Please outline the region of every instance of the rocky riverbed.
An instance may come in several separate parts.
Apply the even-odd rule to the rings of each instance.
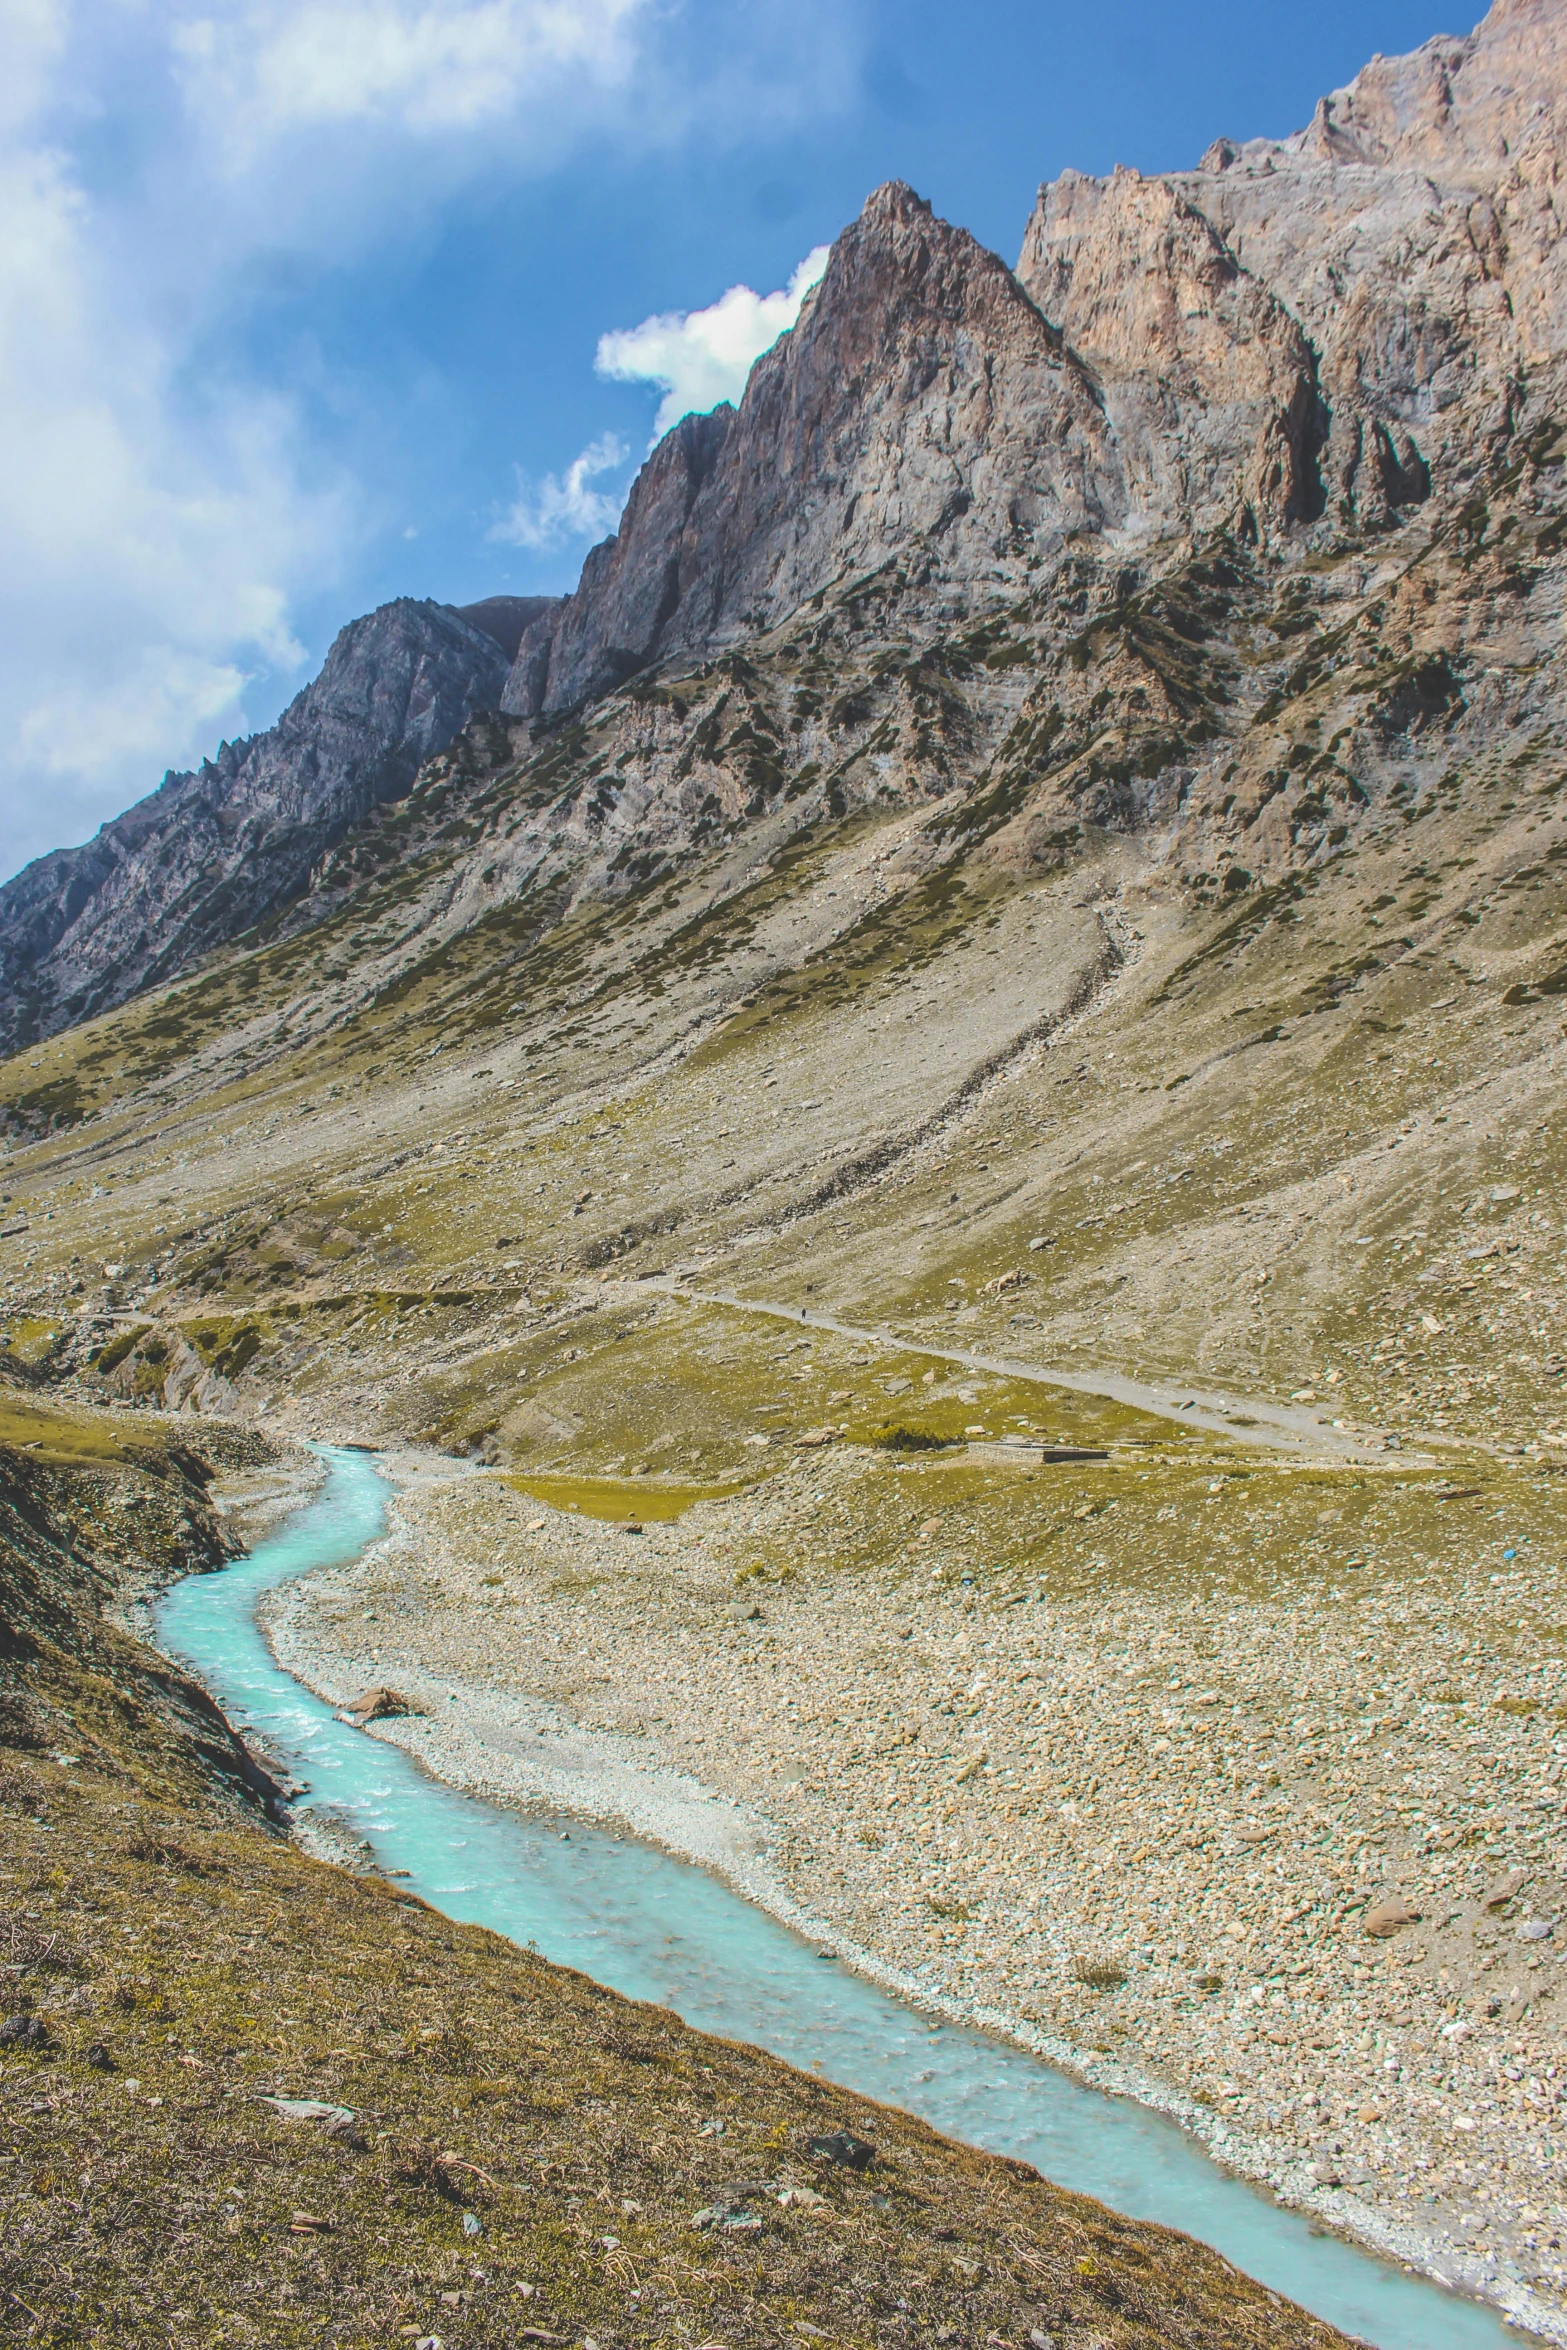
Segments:
[[[1567,1668],[1557,1624],[1550,1481],[1517,1468],[1506,1484],[1366,1477],[1319,1507],[1339,1467],[1126,1455],[1048,1492],[1055,1546],[1038,1542],[1033,1572],[987,1567],[958,1464],[901,1465],[848,1447],[638,1530],[546,1504],[504,1477],[406,1462],[394,1534],[354,1569],[314,1579],[277,1602],[273,1628],[283,1659],[339,1700],[388,1684],[424,1711],[380,1726],[488,1793],[610,1815],[733,1874],[751,1893],[823,1924],[860,1961],[954,2009],[987,2015],[1194,2120],[1224,2156],[1352,2228],[1567,2338],[1567,2216],[1561,2202],[1567,1894],[1560,1868]],[[1005,1471],[985,1478],[985,1499],[1016,1522],[1040,1505],[1038,1477],[1006,1490]],[[1350,1494],[1360,1496],[1360,1540],[1338,1534]],[[1381,1508],[1403,1531],[1367,1538]]]

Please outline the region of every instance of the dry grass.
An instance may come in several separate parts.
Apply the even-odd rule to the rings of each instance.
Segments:
[[[123,1785],[57,1766],[21,1764],[5,1820],[7,1893],[36,1937],[6,1997],[41,2020],[48,2044],[4,2057],[10,2217],[0,2271],[8,2339],[54,2345],[383,2343],[411,2324],[460,2345],[516,2344],[524,2323],[566,2340],[768,2342],[803,2318],[839,2340],[1025,2343],[1034,2328],[1104,2344],[1323,2345],[1335,2338],[1180,2238],[1130,2222],[747,2050],[713,2041],[391,1891],[315,1864],[248,1824],[211,1828],[127,1799]],[[843,2127],[874,2142],[878,2161],[861,2176],[809,2155],[808,2140]],[[353,2112],[349,2128],[284,2120],[264,2096],[315,2099]],[[702,2211],[755,2217],[757,2229],[694,2224]]]

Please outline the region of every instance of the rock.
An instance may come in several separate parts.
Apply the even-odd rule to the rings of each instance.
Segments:
[[[1270,533],[1306,518],[1316,502],[1315,447],[1320,427],[1315,355],[1297,323],[1268,284],[1244,268],[1218,227],[1173,183],[1120,168],[1103,181],[1070,170],[1040,192],[1017,265],[1020,282],[1097,374],[1119,447],[1145,455],[1152,469],[1138,493],[1151,504],[1186,503],[1198,530],[1219,527],[1243,500]],[[1164,385],[1181,387],[1176,402],[1155,390],[1151,362]]]
[[[367,1691],[351,1704],[347,1711],[363,1725],[382,1719],[428,1716],[429,1709],[419,1702],[385,1686],[379,1686]]]
[[[523,638],[501,706],[526,716],[572,707],[670,651],[697,652],[791,611],[828,583],[899,561],[918,566],[935,547],[954,596],[990,587],[998,548],[1065,537],[1125,512],[1129,494],[1097,386],[1009,269],[900,182],[878,188],[834,246],[825,276],[795,325],[753,368],[740,406],[686,418],[656,446],[633,488],[616,536],[590,552],[575,594]]]
[[[1513,1869],[1495,1881],[1483,1897],[1482,1908],[1486,1911],[1501,1909],[1517,1896],[1526,1883],[1526,1873],[1520,1869]]]
[[[284,2120],[295,2123],[323,2124],[327,2135],[342,2136],[353,2130],[356,2117],[352,2110],[335,2104],[311,2099],[293,2099],[263,2094],[257,2101],[267,2104]]]
[[[171,977],[301,895],[322,855],[370,808],[405,793],[423,762],[446,746],[473,714],[496,708],[508,669],[496,637],[443,605],[403,598],[342,629],[319,674],[268,732],[228,745],[196,772],[166,775],[159,788],[83,845],[41,857],[0,888],[0,1051],[8,1052]]]
[[[806,2150],[813,2156],[859,2172],[867,2170],[875,2161],[875,2149],[872,2144],[849,2132],[842,2130],[810,2138]]]
[[[462,2231],[465,2238],[474,2239],[482,2236],[484,2232],[483,2226],[476,2213],[471,2210],[464,2210],[461,2219]]]
[[[1520,1927],[1518,1939],[1525,1942],[1538,1942],[1546,1940],[1553,1935],[1557,1921],[1553,1919],[1536,1918],[1527,1921]]]
[[[90,2044],[84,2052],[84,2060],[92,2069],[107,2073],[117,2069],[114,2058],[105,2044],[100,2041]]]
[[[1375,1905],[1365,1916],[1362,1922],[1362,1930],[1371,1937],[1381,1939],[1390,1938],[1407,1925],[1419,1922],[1421,1913],[1407,1905],[1402,1899],[1396,1897]]]
[[[826,1426],[812,1430],[806,1431],[794,1440],[797,1449],[810,1449],[822,1447],[837,1441],[839,1432],[835,1426]]]
[[[51,2046],[50,2035],[42,2019],[26,2012],[8,2016],[0,2025],[0,2047],[41,2050]]]

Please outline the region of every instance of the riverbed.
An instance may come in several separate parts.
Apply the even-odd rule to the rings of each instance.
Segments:
[[[162,1642],[189,1662],[231,1717],[306,1786],[299,1807],[365,1849],[366,1859],[453,1917],[482,1924],[629,1995],[666,2004],[695,2026],[760,2044],[845,2086],[913,2111],[956,2137],[1028,2160],[1049,2176],[1130,2214],[1183,2229],[1214,2245],[1240,2268],[1381,2350],[1495,2350],[1517,2338],[1495,2313],[1370,2257],[1226,2174],[1182,2131],[1147,2109],[1084,2086],[1020,2048],[900,2001],[738,1895],[716,1876],[650,1846],[559,1814],[526,1816],[464,1795],[427,1773],[403,1750],[350,1724],[278,1665],[254,1619],[258,1601],[278,1584],[349,1561],[384,1532],[389,1488],[365,1455],[331,1452],[325,1490],[241,1562],[176,1586],[159,1611]]]

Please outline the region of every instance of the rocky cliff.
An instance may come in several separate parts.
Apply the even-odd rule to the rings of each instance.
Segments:
[[[963,595],[976,581],[1021,580],[1035,551],[1122,520],[1129,504],[1126,478],[1094,382],[1001,260],[940,219],[905,185],[882,187],[836,243],[825,277],[794,328],[754,368],[739,410],[683,420],[654,451],[636,485],[617,536],[591,552],[576,594],[524,638],[503,707],[526,716],[578,704],[664,653],[708,650],[766,626],[832,583],[904,562],[918,585]]]
[[[649,455],[615,535],[590,552],[574,595],[447,610],[401,603],[346,630],[321,677],[272,732],[165,787],[83,849],[43,860],[0,893],[0,1038],[43,1035],[178,971],[284,906],[332,911],[390,863],[433,858],[404,889],[428,929],[398,936],[405,959],[522,895],[561,907],[638,881],[766,817],[783,834],[881,799],[970,794],[970,815],[943,817],[943,838],[996,839],[1004,856],[1093,827],[1169,821],[1192,870],[1261,872],[1327,855],[1378,792],[1389,749],[1470,714],[1469,753],[1555,711],[1553,418],[1562,414],[1567,308],[1558,188],[1567,70],[1567,15],[1550,0],[1500,0],[1474,34],[1373,63],[1284,141],[1216,141],[1192,172],[1063,176],[1040,190],[1014,271],[898,182],[879,189],[844,233],[795,327],[756,363],[739,407],[686,418]],[[1304,685],[1334,673],[1342,689],[1320,745],[1298,740]],[[513,725],[477,729],[402,807],[415,769],[497,702]],[[487,810],[474,854],[459,856],[475,790]],[[596,748],[569,730],[591,712]]]
[[[1091,541],[1110,559],[1229,526],[1270,548],[1381,528],[1439,484],[1453,491],[1506,442],[1561,360],[1567,322],[1558,193],[1567,38],[1554,0],[1501,0],[1474,34],[1373,63],[1288,140],[1214,143],[1197,172],[1148,178],[1123,168],[1101,181],[1071,171],[1041,189],[1015,274],[897,184],[878,191],[836,246],[827,274],[795,329],[756,365],[739,410],[682,422],[650,457],[616,536],[589,555],[577,593],[524,636],[503,706],[528,717],[575,707],[654,661],[731,644],[844,580],[897,564],[910,624],[995,602]]]
[[[174,975],[295,899],[320,856],[372,807],[405,792],[420,767],[476,712],[496,705],[520,628],[536,617],[543,599],[498,599],[465,615],[436,603],[399,599],[341,630],[320,673],[266,733],[224,747],[196,772],[167,774],[160,788],[81,846],[40,858],[0,889],[0,1049],[14,1050]]]

